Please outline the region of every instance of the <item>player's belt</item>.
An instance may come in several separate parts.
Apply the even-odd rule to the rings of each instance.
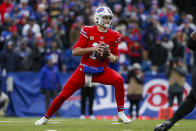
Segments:
[[[100,74],[104,72],[104,68],[102,67],[98,67],[88,66],[84,64],[80,63],[80,65],[84,66],[84,71],[83,69],[85,76],[85,85],[91,87],[92,85],[92,75]]]
[[[87,65],[80,63],[80,65],[84,66],[88,66]]]

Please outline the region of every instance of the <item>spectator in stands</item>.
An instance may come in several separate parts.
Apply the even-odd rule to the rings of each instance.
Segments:
[[[170,60],[167,64],[166,76],[168,77],[169,81],[169,88],[168,92],[169,96],[168,97],[169,103],[169,107],[172,107],[173,105],[174,96],[175,97],[177,97],[178,103],[179,106],[182,102],[182,98],[184,91],[185,78],[187,73],[187,71],[184,63],[181,58],[177,58],[175,59]]]
[[[19,21],[19,20],[22,16],[20,13],[19,6],[15,4],[12,9],[10,13],[10,16],[11,18]]]
[[[143,52],[143,58],[141,66],[142,67],[142,71],[146,74],[151,74],[152,71],[151,66],[152,68],[152,63],[150,59],[149,60],[149,55],[147,51],[145,49]]]
[[[161,46],[165,48],[167,51],[167,60],[172,59],[173,58],[172,53],[173,48],[174,46],[173,42],[170,38],[169,34],[165,33],[167,34],[163,34],[162,37]]]
[[[16,53],[19,55],[20,59],[20,71],[25,71],[30,70],[31,64],[31,59],[30,57],[32,53],[31,47],[30,49],[27,45],[28,45],[28,39],[24,38],[25,39],[21,40],[20,45],[17,45],[19,46],[15,48]]]
[[[161,42],[161,38],[159,37],[157,37],[155,43],[156,44],[152,47],[150,52],[149,53],[149,57],[152,63],[152,73],[155,74],[159,72],[163,72],[165,67],[165,65],[167,58],[167,51],[163,46],[162,48]],[[160,57],[157,57],[158,56]]]
[[[59,16],[58,19],[54,19],[50,22],[52,23],[50,24],[53,30],[54,39],[56,42],[58,46],[58,48],[63,49],[63,42],[62,39],[63,41],[62,37],[63,38],[65,34],[64,35],[65,31],[65,27],[61,21],[62,17],[61,19],[61,16]]]
[[[142,53],[143,51],[141,46],[138,40],[135,40],[133,45],[130,47],[129,46],[128,54],[130,58],[128,59],[130,59],[130,63],[132,64],[137,63],[141,63],[142,61],[142,55],[143,57]]]
[[[151,48],[155,45],[156,38],[158,33],[158,31],[152,22],[150,22],[147,28],[144,33],[143,38],[143,40],[145,44],[144,45],[145,49],[149,52],[151,52]]]
[[[11,34],[11,36],[10,40],[15,42],[16,45],[14,47],[20,46],[19,45],[19,44],[22,39],[19,33],[17,26],[11,26],[9,30],[10,30]]]
[[[127,98],[130,104],[130,110],[129,108],[131,118],[133,118],[133,105],[136,105],[136,116],[138,119],[139,113],[139,103],[142,98],[143,92],[143,79],[144,75],[141,69],[141,67],[139,63],[135,63],[133,64],[133,68],[132,70],[128,72],[127,79],[128,86],[127,93]]]
[[[18,4],[19,8],[19,14],[24,17],[28,18],[32,16],[34,16],[34,12],[31,6],[28,5],[29,0],[20,0],[20,3]]]
[[[82,88],[81,89],[81,114],[80,119],[85,119],[86,104],[87,98],[88,100],[88,106],[89,104],[88,108],[88,112],[90,116],[90,120],[91,118],[92,120],[96,118],[95,117],[93,114],[93,105],[94,101],[95,91],[96,86],[94,85],[91,86],[93,87],[85,86]]]
[[[1,51],[7,48],[7,45],[6,44],[9,40],[11,36],[11,33],[9,31],[5,30],[1,33],[0,39],[1,37],[0,42],[0,51]]]
[[[14,45],[13,41],[8,41],[6,45],[7,45],[7,48],[3,51],[2,52],[0,56],[0,61],[2,68],[2,69],[6,69],[7,72],[10,72],[19,71],[20,67],[20,60],[18,55],[14,50]]]
[[[41,31],[43,34],[45,30],[49,25],[49,18],[48,14],[46,10],[47,9],[46,5],[45,5],[42,3],[41,2],[38,6],[36,13],[36,17],[37,21],[40,26]]]
[[[27,36],[27,33],[30,28],[35,36],[36,34],[39,33],[40,33],[40,25],[37,24],[35,16],[31,16],[29,17],[28,18],[28,23],[23,26],[22,33],[23,36]]]
[[[71,46],[70,41],[70,35],[71,25],[74,23],[75,19],[75,13],[69,10],[70,9],[66,6],[64,6],[63,13],[62,12],[63,18],[63,23],[66,27],[66,31],[65,36],[66,41],[64,41],[64,47],[65,49],[70,48],[70,44]]]
[[[191,24],[189,20],[187,19],[186,19],[182,22],[184,22],[184,27],[182,28],[183,32],[185,32],[188,37],[194,30],[192,26],[191,28]]]
[[[167,22],[166,23],[165,22],[163,26],[166,30],[166,31],[170,37],[175,33],[177,28],[177,24],[175,23],[173,15],[170,14],[167,18],[168,18]]]
[[[13,6],[13,4],[11,0],[3,0],[3,3],[0,4],[0,12],[1,18],[1,22],[4,23],[4,15],[7,13],[11,12],[11,10]]]
[[[186,46],[185,42],[187,38],[186,34],[183,32],[182,31],[180,28],[178,28],[176,33],[173,37],[172,39],[174,46],[172,50],[172,54],[173,58],[175,58],[179,57],[183,59],[185,55],[184,56],[185,52],[185,44]]]
[[[42,94],[43,93],[45,96],[46,111],[47,110],[48,110],[50,104],[50,100],[51,98],[54,99],[56,97],[57,93],[61,91],[61,83],[60,74],[59,70],[57,66],[53,64],[52,57],[48,55],[46,59],[47,63],[41,70],[40,75],[40,88],[41,86],[40,90]]]
[[[0,27],[2,33],[4,31],[9,31],[9,27],[12,26],[12,20],[7,12],[6,14],[5,12],[4,17],[4,21],[1,28]]]
[[[46,56],[51,56],[51,58],[53,62],[53,64],[54,64],[61,70],[62,69],[63,59],[62,53],[60,49],[58,47],[56,41],[53,41],[51,47],[51,49],[47,49],[46,52]]]
[[[55,32],[56,28],[54,31],[54,28],[50,27],[49,26],[46,30],[45,34],[44,35],[44,40],[46,44],[45,47],[47,48],[51,48],[51,45],[53,41],[56,41],[59,48],[60,46],[61,48],[61,50],[63,45],[61,40],[59,36],[58,37],[56,30]],[[58,23],[53,23],[56,24]]]
[[[80,31],[82,27],[83,23],[83,18],[80,16],[79,15],[76,19],[75,23],[72,25],[70,33],[70,39],[71,47],[72,47],[74,43],[75,45],[75,43],[78,39],[80,35]]]
[[[61,6],[60,8],[61,4],[57,3],[62,1],[54,0],[50,0],[51,3],[49,5],[49,9],[48,7],[49,14],[52,20],[54,18],[58,18],[58,17],[61,13]]]
[[[34,44],[33,47],[32,53],[33,52],[31,56],[30,57],[31,61],[32,59],[32,63],[29,64],[32,65],[31,68],[32,71],[40,71],[41,68],[44,64],[44,59],[45,49],[44,47],[45,43],[43,39],[37,39]]]

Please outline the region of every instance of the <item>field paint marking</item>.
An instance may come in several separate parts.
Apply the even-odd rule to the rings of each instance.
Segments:
[[[66,121],[64,120],[48,120],[51,121]]]
[[[59,123],[61,122],[59,122],[49,122],[52,123],[56,123],[54,124]]]
[[[110,123],[113,124],[121,124],[119,123]]]
[[[26,123],[31,122],[36,122],[34,121],[0,121],[0,123],[12,123],[16,122],[14,123],[18,122],[16,123],[21,122],[28,122]],[[65,121],[63,120],[49,120],[50,123],[59,123],[62,121]],[[50,122],[50,121],[51,121],[52,122]]]
[[[0,121],[0,123],[11,123],[13,121]]]
[[[124,131],[133,131],[131,130],[121,130]]]
[[[47,131],[58,131],[56,130],[44,130]]]

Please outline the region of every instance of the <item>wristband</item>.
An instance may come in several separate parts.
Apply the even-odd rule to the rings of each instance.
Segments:
[[[110,56],[110,60],[114,62],[115,60],[116,62],[116,56],[112,54]]]

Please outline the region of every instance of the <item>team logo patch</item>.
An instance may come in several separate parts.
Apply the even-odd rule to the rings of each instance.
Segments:
[[[103,38],[105,37],[100,37],[101,40],[105,39]]]
[[[90,40],[94,40],[94,36],[90,36]]]
[[[97,11],[97,13],[103,12],[104,10],[104,8],[99,8]]]

